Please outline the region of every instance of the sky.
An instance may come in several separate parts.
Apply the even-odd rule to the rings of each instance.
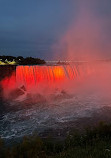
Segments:
[[[111,57],[110,49],[111,37],[111,0],[21,0],[17,1],[13,0],[0,0],[0,55],[10,55],[17,56],[21,55],[25,57],[28,56],[37,57],[48,60],[54,59],[58,59],[62,58],[64,59],[69,58],[73,59],[78,58],[83,56],[87,57],[89,52],[97,54],[101,54],[105,57]]]

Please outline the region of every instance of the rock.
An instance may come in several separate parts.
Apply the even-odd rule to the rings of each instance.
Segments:
[[[9,97],[9,99],[15,99],[20,96],[25,94],[26,89],[25,86],[22,86],[22,87],[14,89],[14,90],[10,92]]]

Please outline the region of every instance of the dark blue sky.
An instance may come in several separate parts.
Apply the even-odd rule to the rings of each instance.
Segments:
[[[57,43],[61,37],[61,36],[65,34],[72,23],[76,25],[77,18],[78,16],[78,12],[80,4],[78,4],[78,2],[80,3],[88,0],[21,0],[15,1],[17,0],[0,0],[0,54],[3,55],[3,54],[8,55],[13,55],[17,56],[19,55],[26,56],[30,56],[43,58],[45,59],[52,58],[54,53],[52,49],[53,44]],[[111,20],[110,22],[111,16],[111,1],[109,0],[90,0],[93,1],[93,2],[90,9],[91,9],[94,15],[100,19],[101,19],[105,20],[106,18],[107,24],[105,30],[107,35],[106,40],[110,41],[109,35],[111,35]]]

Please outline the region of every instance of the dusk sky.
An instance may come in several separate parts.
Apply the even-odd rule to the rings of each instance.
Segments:
[[[80,49],[77,48],[76,43],[78,38],[78,46],[81,50],[85,49],[85,51],[82,51],[82,56],[85,53],[83,52],[92,50],[92,46],[93,44],[96,49],[93,49],[96,53],[98,51],[106,56],[111,58],[111,15],[111,0],[18,0],[20,1],[12,0],[0,0],[0,55],[12,55],[17,56],[21,55],[25,57],[27,56],[38,57],[44,59],[52,59],[61,57],[61,51],[63,56],[67,54],[65,49],[67,44],[67,50],[72,49],[71,53],[75,56],[81,53]],[[91,39],[89,43],[86,41],[89,41],[89,35],[97,43],[95,39],[97,37],[99,47],[94,44]],[[88,38],[84,36],[87,32],[87,27],[91,29],[88,29]],[[64,44],[64,40],[67,36],[68,33],[68,37],[65,41],[65,47]],[[99,35],[93,37],[92,34]],[[87,46],[87,42],[91,47]],[[90,14],[90,16],[87,17],[87,14]],[[73,44],[74,48],[71,48]],[[71,28],[73,30],[70,32]],[[79,35],[79,38],[76,36]],[[94,27],[92,26],[94,23]]]

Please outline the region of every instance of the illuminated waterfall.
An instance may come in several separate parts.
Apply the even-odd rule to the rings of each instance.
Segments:
[[[31,92],[39,92],[41,88],[45,88],[47,90],[59,87],[60,89],[60,87],[67,84],[68,86],[68,83],[73,82],[76,80],[83,80],[84,76],[86,76],[92,74],[95,70],[95,69],[92,65],[84,64],[69,64],[71,65],[67,65],[49,66],[17,66],[15,72],[12,73],[11,76],[8,76],[4,78],[1,82],[3,88],[6,96],[10,91],[11,91],[14,89],[19,88],[23,86],[25,87],[27,91]]]

